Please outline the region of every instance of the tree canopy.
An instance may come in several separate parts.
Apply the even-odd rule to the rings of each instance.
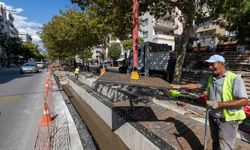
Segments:
[[[12,37],[8,36],[5,34],[1,33],[0,36],[0,44],[3,49],[3,50],[6,55],[8,60],[11,56],[11,55],[18,56],[18,55],[22,56],[27,60],[30,58],[34,58],[39,60],[44,59],[44,56],[39,52],[38,45],[33,44],[31,41],[27,42],[23,42],[19,37]]]
[[[248,0],[222,0],[214,1],[210,0],[208,1],[209,13],[212,19],[216,20],[216,23],[227,30],[231,32],[235,33],[236,36],[233,36],[229,38],[227,37],[222,38],[226,40],[238,40],[239,44],[250,45],[250,1]]]
[[[96,18],[99,24],[105,24],[106,28],[106,31],[114,37],[119,39],[122,41],[127,39],[130,37],[132,28],[132,0],[125,0],[121,1],[113,0],[71,0],[72,2],[78,4],[83,11],[88,12],[91,17]]]
[[[102,30],[102,26],[99,25],[96,20],[88,17],[85,13],[72,9],[62,13],[58,16],[53,17],[53,18],[50,22],[43,26],[40,36],[43,42],[45,47],[48,51],[48,53],[51,57],[58,58],[62,57],[64,58],[70,55],[75,55],[81,52],[94,46],[95,45],[102,44],[104,39],[100,31]]]
[[[179,46],[177,44],[178,52],[177,63],[175,73],[175,82],[179,81],[181,74],[181,69],[184,61],[186,50],[188,43],[193,27],[193,22],[200,23],[205,21],[211,19],[219,20],[221,26],[223,24],[226,29],[230,31],[235,31],[237,40],[238,39],[241,41],[249,40],[249,25],[249,10],[250,4],[249,0],[193,0],[151,0],[149,1],[139,1],[140,13],[149,12],[156,17],[160,17],[166,14],[170,14],[176,9],[180,10],[181,14],[176,14],[183,27],[183,32],[180,38]],[[76,3],[84,10],[93,9],[96,15],[96,16],[104,18],[103,21],[107,23],[110,27],[113,34],[120,39],[125,40],[131,32],[132,26],[132,0],[125,0],[121,1],[113,0],[70,0],[74,3]],[[209,11],[204,11],[205,6]],[[206,15],[209,12],[210,15]],[[220,20],[218,19],[223,18]]]
[[[115,43],[111,44],[111,45],[108,49],[108,56],[113,59],[115,59],[119,58],[121,52],[121,48],[119,44]]]

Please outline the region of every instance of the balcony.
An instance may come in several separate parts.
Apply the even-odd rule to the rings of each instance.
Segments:
[[[14,28],[14,25],[12,21],[8,20],[7,19],[7,24],[13,28]]]
[[[155,35],[153,36],[153,40],[158,39],[162,39],[172,41],[176,40],[175,39],[175,37],[173,36],[167,35],[157,34],[159,35]]]
[[[178,26],[172,22],[168,21],[161,20],[157,20],[153,23],[153,27],[158,29],[169,30],[174,30],[178,28]]]
[[[0,15],[0,22],[4,22],[4,20],[3,16]]]

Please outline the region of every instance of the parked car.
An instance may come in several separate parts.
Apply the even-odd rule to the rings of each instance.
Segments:
[[[33,73],[38,73],[39,71],[39,69],[35,63],[26,63],[22,65],[20,69],[20,72],[21,74],[26,73],[30,73],[28,72]]]
[[[35,62],[35,63],[39,69],[41,69],[45,68],[45,63],[41,62]]]

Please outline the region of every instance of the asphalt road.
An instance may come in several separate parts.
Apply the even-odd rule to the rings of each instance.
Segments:
[[[36,74],[20,74],[18,69],[13,68],[9,69],[0,69],[0,150],[33,150],[34,148],[35,142],[43,108],[42,107],[44,100],[44,93],[43,93],[46,74],[45,70]]]

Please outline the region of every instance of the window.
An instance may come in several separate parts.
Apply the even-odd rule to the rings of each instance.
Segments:
[[[159,31],[155,29],[154,31],[156,36],[157,35],[159,34]]]
[[[171,33],[168,31],[164,31],[163,34],[165,35],[169,35]]]
[[[155,31],[154,29],[155,35],[170,35],[170,32],[169,31],[159,30],[155,29]]]
[[[211,44],[215,44],[215,37],[212,37],[211,40]]]
[[[147,38],[148,36],[148,31],[144,31],[143,34],[143,38]]]
[[[172,50],[172,46],[168,45],[169,44],[164,44],[150,43],[149,46],[149,51],[152,52],[158,52],[167,51],[171,51]]]
[[[143,25],[148,25],[148,18],[147,18],[143,20]]]
[[[225,35],[231,37],[232,36],[236,36],[236,32],[234,31],[235,32],[226,31]]]

